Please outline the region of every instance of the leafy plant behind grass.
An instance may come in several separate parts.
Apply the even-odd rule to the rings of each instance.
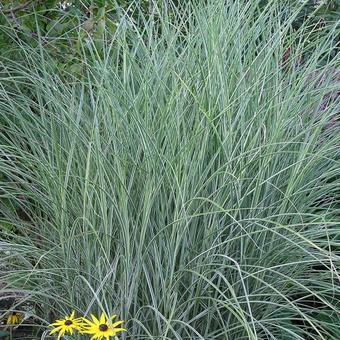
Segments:
[[[301,38],[306,28],[302,25],[295,34],[290,29],[294,16],[282,21],[281,8],[272,3],[259,16],[257,2],[236,1],[224,6],[223,1],[213,1],[204,6],[189,4],[184,7],[185,15],[168,15],[167,7],[159,6],[142,28],[137,28],[127,15],[122,17],[112,43],[100,56],[94,44],[83,45],[83,75],[80,81],[70,76],[67,82],[58,76],[53,58],[41,47],[36,50],[22,45],[28,67],[9,61],[2,66],[1,101],[1,124],[2,220],[12,226],[1,228],[1,281],[3,293],[16,296],[18,309],[26,300],[35,305],[35,321],[44,327],[53,319],[75,308],[80,315],[102,310],[120,315],[129,331],[121,337],[135,339],[339,339],[339,248],[336,238],[339,233],[339,135],[336,114],[339,103],[337,95],[336,57],[320,68],[319,61],[332,51],[328,43],[335,34],[334,30],[307,45]],[[303,62],[296,62],[301,50],[309,52]],[[283,56],[288,46],[296,50],[284,61]],[[11,209],[6,200],[21,208]]]

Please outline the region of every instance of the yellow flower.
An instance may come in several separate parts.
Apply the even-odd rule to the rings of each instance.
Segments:
[[[7,318],[6,324],[8,325],[12,325],[19,324],[21,320],[21,314],[14,312],[10,314]]]
[[[110,337],[114,337],[118,332],[125,331],[125,329],[117,327],[123,323],[122,320],[112,323],[112,321],[117,315],[112,315],[108,321],[103,312],[98,320],[95,316],[91,314],[92,321],[83,318],[84,323],[83,328],[83,333],[89,334],[93,335],[90,340],[96,340],[94,339],[103,340],[101,339],[109,340]]]
[[[74,310],[70,316],[65,316],[65,318],[60,320],[57,320],[53,323],[48,326],[53,327],[54,327],[49,334],[51,335],[58,332],[59,333],[57,339],[59,340],[65,333],[69,333],[72,335],[74,330],[75,331],[81,331],[83,323],[81,318],[74,318],[75,314]]]

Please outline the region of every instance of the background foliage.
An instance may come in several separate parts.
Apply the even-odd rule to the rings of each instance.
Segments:
[[[66,71],[75,74],[81,73],[82,68],[80,61],[81,50],[91,41],[95,41],[96,53],[100,56],[103,52],[103,46],[109,44],[114,36],[121,17],[125,15],[133,19],[128,23],[142,27],[150,15],[157,21],[158,9],[163,0],[143,0],[127,1],[123,0],[109,1],[105,0],[91,1],[60,1],[52,0],[42,1],[36,0],[6,1],[2,3],[0,22],[1,26],[0,43],[0,56],[7,58],[21,58],[15,41],[19,40],[33,47],[39,46],[39,42],[54,55],[58,64],[57,71],[61,72]],[[295,17],[292,27],[296,29],[304,24],[309,26],[309,33],[305,39],[312,39],[321,34],[327,34],[328,27],[333,27],[333,23],[339,21],[340,0],[315,0],[297,1],[285,0],[280,3],[284,8],[283,15],[288,17],[294,13]],[[181,14],[181,2],[171,1],[168,11]],[[333,46],[333,58],[339,48],[339,34],[336,34],[331,42]],[[264,0],[259,2],[259,7],[264,9],[270,1]]]

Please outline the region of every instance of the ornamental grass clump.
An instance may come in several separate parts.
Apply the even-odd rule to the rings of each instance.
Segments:
[[[51,322],[70,309],[86,316],[92,311],[113,311],[123,319],[127,332],[119,332],[120,339],[280,339],[317,339],[338,340],[340,332],[339,237],[340,148],[338,83],[333,75],[339,61],[332,45],[338,33],[336,23],[321,27],[325,34],[311,35],[308,20],[294,31],[292,24],[300,9],[289,13],[280,1],[271,1],[263,8],[258,0],[210,1],[182,1],[178,8],[170,1],[151,1],[148,16],[133,21],[128,12],[122,12],[113,35],[104,32],[101,48],[89,37],[79,40],[79,50],[71,52],[81,71],[76,76],[65,68],[44,47],[50,42],[42,37],[35,48],[27,46],[17,37],[22,63],[2,59],[0,69],[0,206],[0,292],[16,297],[16,311],[26,302],[33,306],[30,315],[40,336]],[[73,338],[112,336],[121,326],[106,316],[85,321],[84,334],[73,334]],[[58,331],[70,337],[71,327],[62,318]]]

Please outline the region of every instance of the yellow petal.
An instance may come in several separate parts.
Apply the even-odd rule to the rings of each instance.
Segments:
[[[126,331],[126,329],[124,328],[115,328],[114,331],[117,332]]]
[[[82,318],[82,321],[85,322],[86,326],[90,326],[95,325],[94,323],[89,320],[85,318]]]
[[[62,329],[59,334],[57,338],[57,340],[61,340],[59,339],[64,335],[65,331]]]
[[[93,327],[89,327],[85,329],[85,327],[82,331],[83,333],[88,334],[93,334],[97,333],[98,330],[98,326],[91,326]]]
[[[112,325],[113,329],[114,328],[119,325],[123,323],[125,321],[121,320],[119,321],[118,321],[113,324]]]
[[[114,330],[110,328],[109,328],[105,331],[99,331],[106,336],[113,336],[114,334]]]
[[[105,315],[102,311],[100,318],[100,324],[102,324],[106,323],[106,320]]]
[[[94,323],[97,324],[99,324],[100,323],[98,319],[92,314],[90,314]]]
[[[116,318],[117,315],[113,314],[110,318],[111,321]]]
[[[53,329],[52,329],[49,334],[50,335],[54,334],[55,333],[60,331],[61,327],[57,327]]]
[[[83,327],[84,324],[83,323],[78,321],[79,322],[74,322],[74,328],[79,328],[79,329]]]
[[[73,310],[70,316],[70,319],[73,319],[75,315],[75,311]]]

